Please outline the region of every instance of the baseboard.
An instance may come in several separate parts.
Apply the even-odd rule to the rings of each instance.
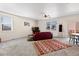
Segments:
[[[53,38],[69,38],[69,36],[53,36]]]
[[[16,40],[24,38],[27,38],[27,36],[23,36],[23,37],[14,38],[9,40],[3,41],[0,43],[8,42],[9,41]]]

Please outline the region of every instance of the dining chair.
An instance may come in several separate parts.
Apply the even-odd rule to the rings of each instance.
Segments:
[[[71,43],[75,44],[77,39],[79,38],[77,37],[73,35],[72,36],[73,31],[70,31],[69,34],[69,43]]]
[[[79,47],[79,35],[78,38],[76,40],[76,45],[78,45]]]

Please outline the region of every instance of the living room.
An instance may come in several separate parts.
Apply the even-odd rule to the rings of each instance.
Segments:
[[[78,49],[79,49],[78,45],[79,41],[79,35],[73,35],[71,36],[76,36],[74,38],[70,36],[69,32],[70,33],[74,33],[78,34],[79,32],[79,27],[78,29],[79,21],[79,16],[78,11],[79,13],[78,9],[79,10],[78,8],[79,4],[69,3],[28,3],[30,4],[24,3],[10,3],[12,4],[6,3],[0,3],[0,43],[1,41],[0,49],[0,53],[1,51],[0,55],[13,55],[11,56],[15,55],[28,56],[32,55],[31,56],[35,55],[34,56],[38,55],[42,56],[47,55],[47,56],[52,55],[50,56],[55,55],[64,55],[66,56],[79,55],[79,53],[76,51],[79,51]],[[35,33],[32,28],[36,28],[36,26],[39,30],[39,32],[37,29]],[[28,39],[32,39],[32,41],[30,40]],[[68,51],[72,51],[72,53],[70,52]],[[52,46],[50,45],[55,44]],[[43,45],[45,46],[43,47],[42,45]],[[39,43],[43,43],[41,44]],[[50,43],[52,44],[49,44]],[[72,54],[73,53],[75,54]]]

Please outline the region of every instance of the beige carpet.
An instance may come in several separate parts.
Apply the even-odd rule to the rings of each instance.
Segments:
[[[37,55],[35,50],[32,44],[33,44],[33,41],[30,42],[29,40],[28,42],[26,38],[20,38],[22,39],[18,39],[6,42],[2,43],[0,43],[0,55],[3,56],[36,56]],[[74,56],[72,55],[76,56],[74,55],[79,56],[79,47],[78,46],[74,46],[72,47],[71,47],[64,49],[54,52],[43,55],[41,56]],[[65,42],[69,42],[64,40],[68,40],[65,38],[63,39],[59,39],[59,41]]]

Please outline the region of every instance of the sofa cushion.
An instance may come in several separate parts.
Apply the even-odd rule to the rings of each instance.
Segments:
[[[50,32],[40,32],[36,34],[35,34],[33,38],[33,40],[37,41],[38,40],[50,39],[52,38],[52,33]]]

